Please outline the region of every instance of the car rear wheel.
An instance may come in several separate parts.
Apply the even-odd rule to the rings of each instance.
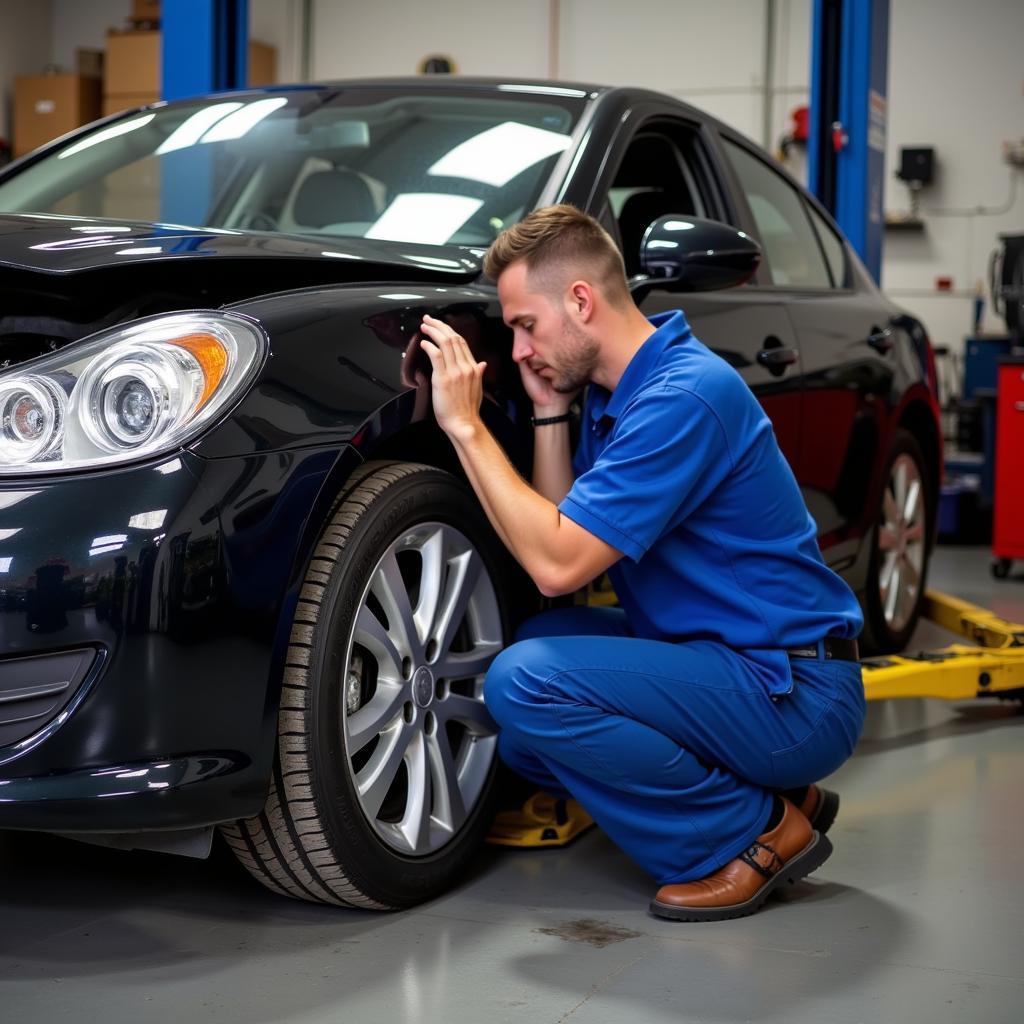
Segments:
[[[348,484],[314,550],[294,618],[282,692],[277,755],[268,801],[261,814],[221,829],[238,858],[261,882],[276,892],[307,900],[381,909],[404,907],[438,895],[462,877],[490,822],[497,758],[497,730],[482,701],[484,673],[509,636],[508,598],[497,587],[504,553],[470,492],[451,475],[427,466],[405,463],[368,463]]]
[[[887,653],[904,649],[917,624],[923,600],[929,555],[930,526],[932,511],[929,506],[927,473],[921,448],[912,434],[902,429],[897,431],[887,462],[884,487],[872,538],[872,550],[865,604],[865,624],[861,643],[867,653]]]

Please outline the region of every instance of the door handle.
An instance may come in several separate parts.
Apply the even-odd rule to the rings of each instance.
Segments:
[[[796,349],[775,347],[773,348],[764,348],[758,352],[756,358],[758,362],[770,370],[781,372],[785,367],[796,363],[800,357]]]
[[[892,329],[887,328],[882,330],[874,329],[865,340],[866,343],[880,353],[884,354],[889,352],[894,347],[894,341]]]

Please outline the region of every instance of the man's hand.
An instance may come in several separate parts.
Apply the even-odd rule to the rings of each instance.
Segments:
[[[535,415],[542,416],[560,415],[568,411],[575,395],[564,395],[556,391],[551,382],[543,377],[529,366],[525,359],[518,363],[524,389],[534,406]]]
[[[419,343],[430,359],[433,368],[432,379],[433,408],[438,424],[453,440],[471,437],[481,423],[479,411],[483,395],[482,379],[487,363],[476,362],[465,340],[444,322],[425,314],[420,329],[425,336]]]

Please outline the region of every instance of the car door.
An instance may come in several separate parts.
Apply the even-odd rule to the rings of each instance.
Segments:
[[[841,570],[854,559],[865,525],[864,511],[886,419],[886,408],[893,378],[890,353],[892,341],[884,300],[876,291],[853,288],[854,273],[842,238],[804,193],[743,140],[722,135],[723,151],[745,200],[752,224],[750,230],[764,248],[766,280],[758,288],[771,292],[785,306],[796,334],[802,362],[804,428],[800,433],[794,467],[807,504],[819,528],[819,542],[830,564]]]
[[[630,278],[639,272],[639,251],[644,230],[658,217],[667,214],[689,215],[733,221],[733,206],[700,122],[662,112],[646,116],[616,145],[603,188],[593,197],[591,210],[621,243],[627,274]],[[780,447],[793,466],[798,457],[802,415],[799,355],[793,326],[779,298],[771,290],[742,287],[719,292],[683,293],[655,286],[639,304],[646,316],[681,307],[698,338],[739,372],[771,418]]]

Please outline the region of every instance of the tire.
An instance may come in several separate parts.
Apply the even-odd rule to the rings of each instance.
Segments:
[[[991,564],[991,571],[993,576],[997,579],[1006,579],[1009,575],[1011,563],[1012,559],[1002,558],[994,560]]]
[[[909,641],[919,619],[926,585],[933,511],[930,495],[928,473],[920,445],[909,431],[898,429],[886,461],[883,490],[871,537],[872,546],[864,605],[865,623],[860,643],[865,653],[877,654],[901,651]]]
[[[314,550],[294,617],[283,680],[276,759],[267,804],[260,815],[222,827],[222,833],[244,866],[270,890],[304,900],[377,909],[404,908],[438,895],[460,880],[481,844],[494,811],[498,735],[482,699],[483,673],[510,636],[509,600],[494,585],[506,579],[503,550],[470,492],[453,476],[423,464],[368,462],[349,480]]]

